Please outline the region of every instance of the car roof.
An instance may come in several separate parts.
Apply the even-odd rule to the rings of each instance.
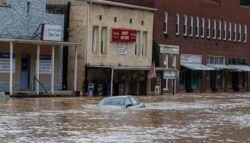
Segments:
[[[125,95],[121,96],[117,96],[107,97],[103,99],[109,99],[118,98],[122,98],[133,97],[130,95]]]

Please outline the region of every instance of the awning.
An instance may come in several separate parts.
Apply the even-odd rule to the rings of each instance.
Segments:
[[[228,65],[231,67],[237,70],[238,71],[243,71],[247,72],[250,71],[250,66],[242,65]]]
[[[209,71],[214,70],[216,69],[202,64],[190,63],[181,63],[181,65],[192,70],[202,70]]]
[[[222,64],[208,64],[207,66],[214,68],[217,70],[224,70],[222,69],[231,70],[235,70],[236,68],[226,65]]]

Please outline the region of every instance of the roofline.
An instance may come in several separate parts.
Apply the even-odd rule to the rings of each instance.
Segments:
[[[134,5],[121,3],[119,2],[114,2],[103,0],[84,0],[87,1],[89,3],[102,4],[106,5],[117,6],[126,8],[139,9],[149,11],[153,11],[151,12],[157,11],[157,9],[148,7]]]
[[[12,39],[4,38],[0,38],[0,42],[6,42],[21,43],[31,44],[38,45],[51,45],[60,46],[58,45],[67,46],[79,46],[82,44],[79,42],[67,42],[63,41],[65,42],[61,41],[47,41],[37,40],[21,39]]]

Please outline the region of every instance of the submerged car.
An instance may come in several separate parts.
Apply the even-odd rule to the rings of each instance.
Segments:
[[[141,108],[145,107],[145,104],[139,101],[138,98],[137,98],[133,96],[117,96],[113,97],[109,97],[102,99],[98,105],[98,107],[110,107],[127,108]]]

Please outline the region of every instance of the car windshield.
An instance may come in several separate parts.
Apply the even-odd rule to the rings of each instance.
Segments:
[[[124,106],[125,105],[125,101],[124,98],[106,98],[108,99],[103,99],[100,103],[99,105],[104,105],[119,106]]]

